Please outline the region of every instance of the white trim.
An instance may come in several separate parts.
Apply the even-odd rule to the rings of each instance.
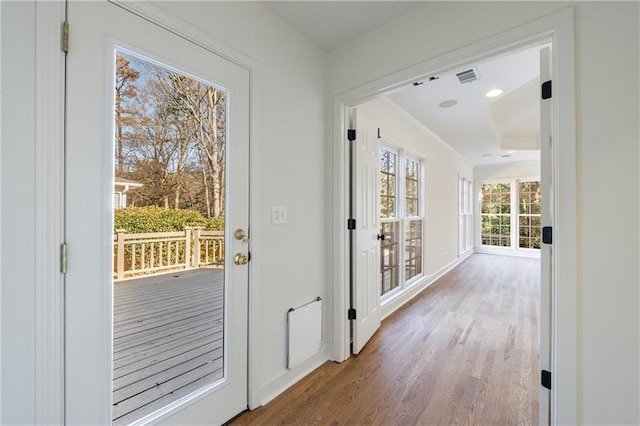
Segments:
[[[64,238],[64,157],[64,55],[60,47],[61,25],[65,17],[65,4],[61,1],[49,2],[36,2],[36,66],[35,89],[36,102],[35,129],[35,233],[37,240],[35,251],[35,314],[35,424],[62,424],[64,420],[64,280],[60,270],[60,259],[59,248]]]
[[[2,359],[2,328],[3,330],[2,315],[2,275],[0,272],[0,384],[3,383],[2,376],[3,366]],[[2,195],[2,171],[1,160],[0,163],[0,235],[3,235],[2,226]],[[2,125],[2,105],[0,101],[0,153],[2,152],[2,133],[1,129]],[[0,3],[0,48],[2,45],[2,6]],[[0,82],[2,82],[2,56],[0,53]],[[2,412],[2,386],[0,386],[0,413]],[[0,242],[0,266],[3,262],[2,251],[2,245]],[[2,84],[0,84],[0,100],[2,99]],[[0,414],[0,423],[2,420],[2,415]]]
[[[571,7],[410,67],[403,69],[337,95],[333,98],[332,157],[333,195],[332,252],[334,320],[334,360],[341,361],[348,357],[348,322],[344,313],[347,307],[345,294],[348,286],[348,240],[346,236],[347,192],[345,183],[347,174],[345,139],[345,111],[352,106],[380,95],[430,73],[438,74],[442,71],[527,47],[552,42],[553,47],[554,79],[555,128],[554,140],[560,142],[554,145],[554,217],[556,224],[553,258],[555,268],[552,281],[563,285],[553,287],[552,305],[554,333],[551,337],[553,382],[551,424],[575,424],[578,419],[577,391],[578,385],[577,345],[578,341],[577,318],[577,258],[576,163],[574,30],[573,11]],[[558,322],[558,311],[562,314],[562,322]]]
[[[501,247],[485,246],[481,245],[474,248],[474,253],[485,254],[498,255],[505,256],[526,258],[539,259],[541,258],[541,254],[540,250],[536,249],[523,249],[521,248],[517,249],[505,247]]]
[[[554,92],[552,100],[554,104],[554,127],[553,174],[554,199],[552,216],[555,221],[553,260],[554,270],[552,281],[552,328],[555,332],[555,336],[551,336],[553,378],[552,385],[551,424],[576,424],[578,420],[578,357],[577,302],[578,298],[577,287],[577,210],[576,135],[576,95],[574,42],[574,15],[571,7],[553,16],[553,68]],[[563,322],[558,321],[558,312],[562,312]]]
[[[250,74],[250,210],[249,222],[250,252],[261,253],[261,219],[260,208],[261,204],[260,187],[261,167],[259,159],[261,158],[261,72],[257,62],[232,47],[162,10],[148,1],[127,1],[109,0],[119,6],[150,21],[214,54],[223,57],[231,62],[248,70]],[[261,406],[261,388],[258,380],[260,376],[261,330],[261,287],[260,283],[261,271],[261,257],[253,255],[249,266],[249,289],[248,386],[247,402],[250,409]]]

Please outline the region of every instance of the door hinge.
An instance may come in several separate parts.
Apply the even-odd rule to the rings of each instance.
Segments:
[[[347,134],[347,139],[350,141],[355,141],[356,139],[356,130],[354,129],[348,129]]]
[[[551,372],[546,370],[541,370],[541,385],[546,388],[550,390],[551,390]]]
[[[552,230],[553,228],[549,226],[546,226],[542,227],[542,242],[546,244],[552,244],[552,239],[553,241],[552,234],[553,234]]]
[[[381,132],[380,128],[377,128],[377,138],[380,139],[381,137]]]
[[[351,218],[347,220],[347,229],[350,230],[355,230],[356,228],[356,220]]]
[[[69,25],[67,21],[64,21],[62,25],[62,50],[65,54],[69,52]]]
[[[355,320],[356,318],[356,309],[352,308],[349,308],[348,313],[348,320]]]
[[[551,80],[544,82],[542,85],[542,99],[547,99],[552,98],[552,81]]]
[[[63,275],[67,273],[67,264],[68,258],[67,249],[67,245],[66,243],[62,243],[60,247],[60,271]]]

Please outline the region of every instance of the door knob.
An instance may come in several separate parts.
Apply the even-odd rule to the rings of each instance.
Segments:
[[[382,240],[384,241],[385,239],[385,235],[383,234],[378,234],[377,237],[378,240]]]
[[[249,261],[249,257],[243,253],[237,253],[234,257],[234,263],[237,265],[246,265]]]

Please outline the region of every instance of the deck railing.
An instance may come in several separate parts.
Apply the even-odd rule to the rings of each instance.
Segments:
[[[130,234],[125,229],[117,229],[114,238],[114,279],[118,280],[137,275],[150,274],[158,272],[179,269],[191,269],[211,265],[224,265],[224,231],[205,231],[198,227],[186,227],[184,231]]]

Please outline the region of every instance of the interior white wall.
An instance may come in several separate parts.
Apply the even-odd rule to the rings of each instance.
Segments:
[[[2,291],[1,309],[2,363],[1,367],[2,385],[2,408],[0,424],[35,424],[35,369],[35,250],[36,238],[34,230],[35,204],[35,165],[34,161],[35,133],[35,88],[34,84],[35,72],[35,2],[1,2],[2,59],[1,80],[1,97],[2,116],[0,157],[1,161],[2,253],[0,264]]]
[[[639,215],[639,102],[639,3],[635,2],[611,4],[599,3],[581,3],[576,8],[576,67],[578,87],[577,126],[578,201],[580,278],[579,323],[581,329],[580,348],[582,422],[586,424],[640,424],[638,380],[640,358],[638,350],[639,307],[638,303],[640,278],[638,273]]]
[[[424,158],[425,184],[423,191],[425,202],[425,224],[424,245],[425,257],[424,272],[427,277],[432,275],[448,265],[458,257],[458,199],[459,175],[471,180],[473,172],[471,164],[457,153],[437,140],[435,136],[418,127],[400,115],[397,110],[380,98],[362,104],[357,107],[359,112],[363,112],[379,129],[383,139],[416,154]]]
[[[608,423],[639,423],[639,359],[638,228],[638,43],[638,3],[582,2],[570,3],[536,2],[433,2],[330,54],[329,71],[330,94],[335,95],[520,25],[572,5],[575,10],[576,41],[577,139],[578,208],[579,214],[578,233],[581,237],[576,248],[578,259],[578,323],[580,356],[574,361],[579,368],[577,413],[566,413],[585,424]]]
[[[503,178],[508,179],[527,177],[525,178],[539,177],[541,173],[540,164],[540,160],[531,160],[529,161],[522,161],[499,164],[495,164],[482,166],[475,166],[473,172],[474,178],[474,182],[479,182],[483,180],[495,179],[499,179]]]

